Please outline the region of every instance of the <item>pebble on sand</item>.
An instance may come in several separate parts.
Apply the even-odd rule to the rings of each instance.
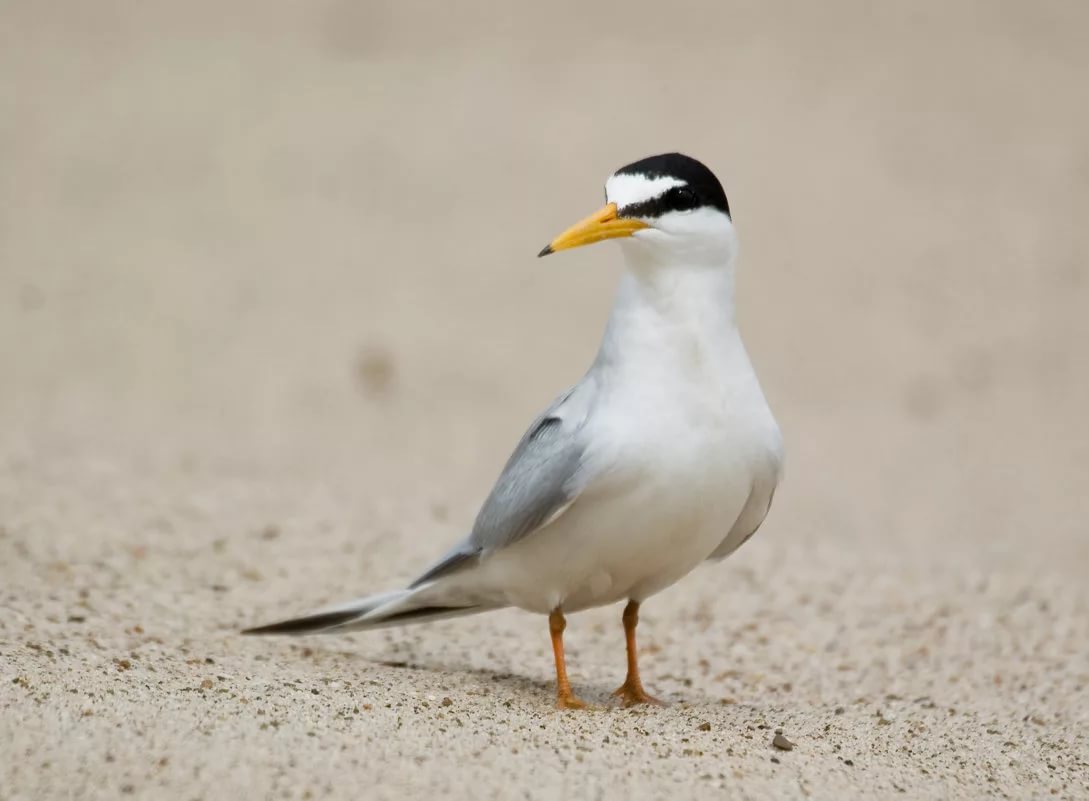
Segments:
[[[781,732],[775,734],[772,741],[772,745],[779,750],[790,751],[794,749],[795,744],[784,736]]]

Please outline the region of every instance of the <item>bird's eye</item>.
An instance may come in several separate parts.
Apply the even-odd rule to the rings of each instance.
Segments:
[[[690,212],[700,205],[695,192],[691,189],[684,186],[673,188],[670,192],[670,204],[676,212]]]
[[[695,193],[689,187],[676,187],[674,190],[674,194],[677,200],[687,203],[693,203],[696,199]]]

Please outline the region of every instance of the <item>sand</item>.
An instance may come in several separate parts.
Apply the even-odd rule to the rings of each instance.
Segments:
[[[1089,426],[1088,104],[1089,6],[1077,3],[769,4],[535,4],[501,13],[483,2],[435,7],[399,2],[60,4],[5,0],[0,37],[0,799],[470,798],[1089,798]],[[591,359],[620,267],[617,250],[605,245],[536,262],[541,244],[600,203],[602,179],[623,162],[670,148],[700,156],[725,178],[744,248],[738,283],[743,332],[788,444],[787,477],[763,530],[725,564],[703,568],[645,605],[640,629],[646,684],[670,706],[629,712],[608,705],[624,666],[618,607],[572,616],[567,632],[576,690],[607,709],[582,715],[554,711],[546,621],[517,611],[349,638],[241,639],[237,629],[403,583],[463,533],[525,423]],[[778,728],[794,750],[773,747]]]

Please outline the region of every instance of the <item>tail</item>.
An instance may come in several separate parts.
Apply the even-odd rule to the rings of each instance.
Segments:
[[[433,592],[428,592],[434,585],[419,587],[368,596],[338,607],[306,616],[243,630],[244,635],[266,635],[270,634],[297,635],[319,633],[340,633],[396,626],[475,614],[497,608],[493,605],[479,604],[463,605],[438,603]]]

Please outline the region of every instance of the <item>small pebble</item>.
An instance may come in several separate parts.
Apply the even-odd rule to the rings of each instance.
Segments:
[[[791,751],[795,746],[795,744],[780,733],[777,732],[772,740],[772,744],[775,748],[786,751]]]

